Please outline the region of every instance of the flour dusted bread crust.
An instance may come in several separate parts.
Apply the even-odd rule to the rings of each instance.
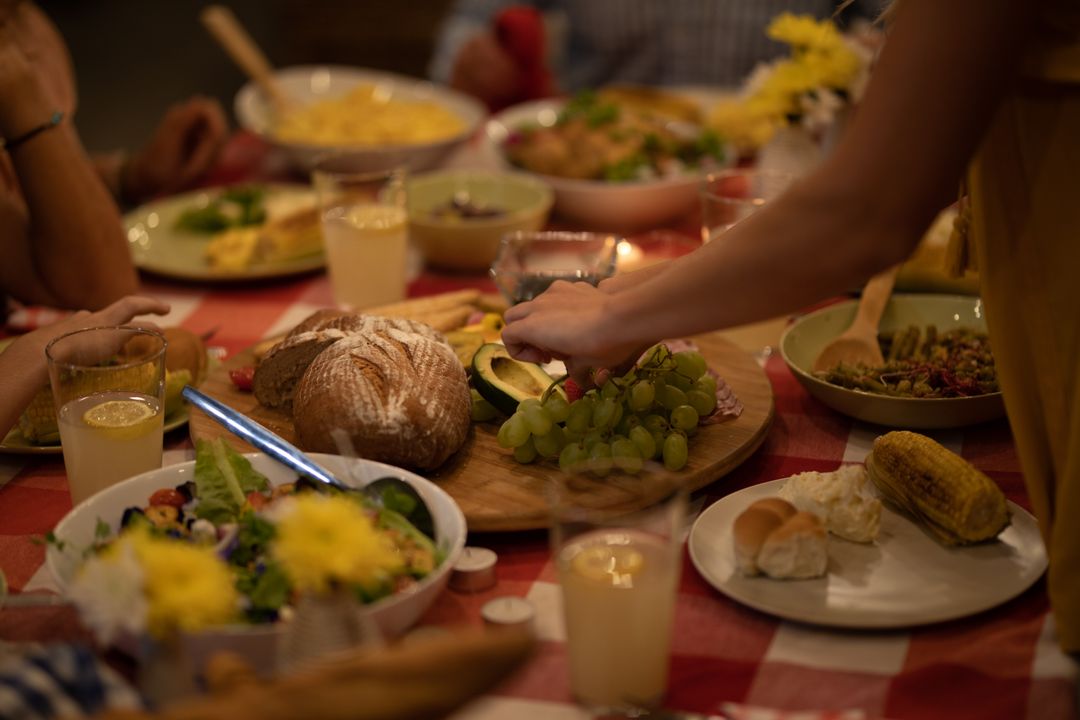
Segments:
[[[464,369],[448,344],[433,330],[413,321],[364,316],[363,328],[331,345],[313,360],[297,386],[293,404],[293,419],[299,443],[306,451],[340,453],[332,434],[338,428],[348,434],[360,457],[420,469],[435,469],[462,446],[469,430],[471,401]]]

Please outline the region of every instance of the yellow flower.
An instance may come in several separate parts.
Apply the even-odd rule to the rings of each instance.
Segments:
[[[172,539],[156,537],[144,532],[135,532],[127,535],[124,541],[130,542],[142,567],[144,580],[144,592],[148,603],[147,630],[156,637],[166,637],[178,631],[192,631],[231,621],[237,614],[237,596],[232,576],[226,565],[211,549]]]
[[[805,53],[800,59],[801,63],[818,79],[818,85],[834,89],[849,90],[862,68],[862,60],[847,46],[841,45],[829,51],[818,50]]]
[[[795,15],[791,13],[780,13],[769,25],[766,30],[767,36],[774,40],[788,44],[796,48],[833,47],[840,41],[840,35],[835,25],[829,20],[816,21],[811,15]]]
[[[308,494],[291,499],[291,507],[285,509],[277,525],[277,534],[271,551],[298,589],[324,593],[334,583],[357,584],[366,587],[377,586],[403,567],[402,558],[391,539],[376,529],[371,519],[357,503],[345,497]]]
[[[783,114],[768,103],[751,97],[746,101],[728,101],[719,103],[710,111],[709,125],[732,143],[741,151],[751,151],[765,144],[783,121]]]

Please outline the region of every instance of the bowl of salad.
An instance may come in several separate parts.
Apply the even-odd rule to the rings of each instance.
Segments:
[[[626,232],[658,226],[693,211],[698,201],[697,193],[703,174],[730,166],[733,154],[714,132],[637,107],[631,107],[592,92],[583,92],[570,99],[549,99],[515,105],[494,116],[485,126],[485,133],[500,163],[506,168],[533,173],[551,185],[555,193],[555,212],[587,228]]]
[[[202,631],[188,645],[194,645],[193,655],[204,657],[225,646],[244,655],[260,670],[271,671],[283,622],[287,622],[297,595],[286,573],[280,572],[270,552],[276,514],[285,502],[307,493],[333,492],[297,475],[262,453],[240,455],[220,441],[198,443],[196,460],[170,466],[125,480],[85,500],[64,517],[49,537],[46,564],[62,591],[70,585],[86,558],[105,549],[125,533],[139,531],[212,547],[231,571],[240,600],[236,624]],[[409,520],[411,509],[404,500],[396,509],[392,497],[380,508],[364,505],[378,531],[390,538],[405,562],[380,588],[364,591],[364,610],[385,637],[396,637],[414,625],[444,588],[453,565],[465,545],[466,523],[458,506],[446,492],[420,476],[392,466],[366,460],[316,454],[312,458],[347,483],[358,487],[390,475],[411,484],[426,504],[434,523],[434,538],[421,533]],[[346,496],[366,504],[359,493]]]

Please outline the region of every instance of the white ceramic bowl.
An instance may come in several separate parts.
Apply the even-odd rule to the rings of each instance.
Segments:
[[[835,410],[859,420],[889,427],[920,429],[950,428],[976,424],[999,418],[1006,414],[1001,392],[968,397],[930,399],[894,397],[841,387],[815,377],[812,371],[813,363],[826,344],[846,330],[855,317],[857,301],[852,300],[823,308],[800,318],[786,330],[780,341],[781,355],[796,378],[811,395]],[[890,299],[881,320],[880,330],[889,331],[915,325],[922,328],[932,323],[940,330],[967,327],[982,332],[988,331],[982,301],[978,297],[943,295],[899,295]]]
[[[702,173],[646,181],[616,182],[571,179],[539,174],[535,174],[551,185],[555,193],[555,211],[563,217],[589,229],[626,232],[655,227],[688,214],[697,207]],[[499,162],[505,169],[515,169],[502,152],[503,144],[524,125],[553,125],[565,100],[550,99],[519,104],[506,109],[489,119],[485,126],[485,136]],[[734,156],[728,151],[727,158]]]
[[[464,516],[454,500],[443,490],[428,480],[400,468],[371,461],[312,453],[315,460],[344,480],[362,485],[379,477],[393,475],[411,483],[430,508],[436,527],[436,544],[445,554],[445,559],[436,570],[417,583],[413,590],[382,599],[364,608],[385,637],[397,637],[415,624],[445,587],[452,567],[463,549],[467,532]],[[81,560],[82,550],[92,544],[97,520],[102,519],[117,532],[124,509],[133,506],[144,507],[154,490],[173,487],[194,478],[194,460],[145,473],[121,482],[89,498],[70,511],[54,529],[55,536],[66,544],[63,551],[50,544],[45,563],[61,590],[67,587]],[[266,673],[273,670],[280,625],[230,626],[211,629],[186,638],[194,666],[201,667],[203,660],[215,651],[227,648],[243,655],[258,672]],[[262,453],[247,454],[255,469],[265,474],[273,486],[294,481],[296,474]]]
[[[331,153],[348,155],[358,171],[377,170],[400,164],[407,165],[412,171],[435,167],[452,151],[476,131],[487,114],[485,108],[469,96],[422,80],[384,72],[341,66],[296,66],[275,71],[274,76],[288,97],[302,105],[343,95],[359,84],[372,84],[391,98],[438,103],[459,116],[465,128],[455,136],[437,142],[380,146],[325,146],[279,141],[272,132],[274,112],[269,102],[255,84],[249,82],[236,95],[234,109],[239,125],[258,135],[271,145],[283,150],[298,168],[310,170],[320,157]]]

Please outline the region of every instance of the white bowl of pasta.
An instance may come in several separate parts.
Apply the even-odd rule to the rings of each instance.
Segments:
[[[285,153],[299,169],[310,170],[319,158],[330,154],[348,156],[358,171],[383,169],[393,165],[406,165],[411,171],[436,167],[444,158],[478,129],[487,111],[471,97],[422,80],[384,72],[348,67],[327,65],[288,67],[275,72],[275,79],[295,106],[280,118],[269,101],[253,82],[243,86],[235,98],[234,109],[239,124]]]

